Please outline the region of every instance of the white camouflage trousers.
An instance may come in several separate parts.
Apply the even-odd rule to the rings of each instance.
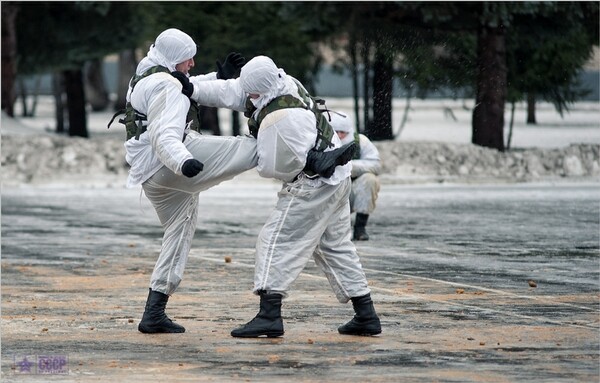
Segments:
[[[154,207],[164,230],[162,248],[151,278],[150,289],[169,295],[173,294],[181,282],[197,223],[199,193],[257,166],[256,141],[253,137],[240,137],[206,136],[191,132],[184,142],[193,157],[204,164],[204,169],[196,176],[192,178],[176,174],[166,167],[162,168],[142,185],[145,194]]]
[[[374,210],[376,206],[376,202],[380,188],[380,183],[378,177],[372,173],[365,173],[352,181],[352,189],[350,197],[351,211],[364,214],[371,214]]]
[[[297,278],[312,256],[317,264],[325,274],[338,300],[345,304],[350,298],[364,295],[370,292],[364,272],[351,237],[351,224],[349,198],[351,183],[349,178],[337,185],[322,184],[318,187],[307,186],[307,180],[301,177],[293,183],[285,183],[278,194],[278,201],[275,209],[260,232],[256,247],[254,291],[265,290],[269,293],[279,293],[285,297],[289,287]]]

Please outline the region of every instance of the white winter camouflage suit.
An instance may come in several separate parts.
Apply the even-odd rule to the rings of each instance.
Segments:
[[[358,141],[360,149],[360,158],[351,160],[352,168],[352,191],[350,197],[350,201],[352,212],[367,214],[371,214],[374,210],[376,206],[376,202],[380,188],[380,182],[378,176],[381,170],[381,162],[378,150],[374,144],[364,134],[358,134]],[[339,131],[347,133],[341,143],[344,145],[355,140],[355,128],[350,118],[343,113],[331,113],[331,119],[330,123],[335,131]]]
[[[297,278],[312,256],[327,277],[338,300],[343,303],[354,297],[366,295],[370,290],[354,245],[351,240],[351,228],[349,198],[351,184],[350,179],[351,165],[338,166],[331,178],[308,179],[302,171],[305,165],[308,151],[316,144],[316,119],[312,111],[301,108],[288,108],[275,111],[267,115],[260,125],[257,142],[258,161],[257,170],[262,177],[273,178],[283,181],[276,206],[261,231],[256,246],[254,292],[261,290],[286,296],[290,286]],[[257,94],[261,96],[251,101],[257,108],[255,116],[275,97],[286,94],[299,98],[298,89],[293,80],[268,57],[260,56],[251,60],[242,68],[239,79],[223,81],[212,81],[201,84],[193,78],[195,92],[192,97],[204,105],[228,108],[243,111],[248,94]],[[340,139],[335,134],[333,140],[336,148],[340,146]]]
[[[164,229],[162,248],[151,278],[150,289],[169,295],[176,290],[182,279],[197,221],[198,193],[257,166],[256,141],[253,137],[226,137],[201,135],[194,131],[188,132],[183,143],[187,113],[191,102],[182,92],[181,83],[168,73],[155,73],[144,78],[137,83],[133,91],[129,88],[127,99],[135,109],[148,117],[147,131],[141,134],[138,140],[131,138],[125,144],[127,161],[131,166],[126,186],[132,188],[141,184],[146,195],[154,207]],[[141,74],[151,67],[161,65],[174,72],[176,64],[192,58],[196,52],[196,45],[188,35],[176,29],[169,29],[158,36],[155,43],[136,69],[136,74]],[[194,157],[204,164],[204,169],[192,179],[182,175],[182,166],[185,161]],[[194,77],[196,82],[216,79],[216,73]]]

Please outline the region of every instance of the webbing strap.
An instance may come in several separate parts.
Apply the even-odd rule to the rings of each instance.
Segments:
[[[159,66],[154,66],[150,68],[140,75],[136,75],[132,78],[130,86],[131,86],[132,90],[139,81],[148,76],[152,74],[159,73],[159,72],[170,73],[168,69],[165,67],[158,65]]]

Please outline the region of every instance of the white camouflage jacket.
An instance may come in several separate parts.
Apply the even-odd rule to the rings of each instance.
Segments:
[[[147,130],[139,136],[139,140],[132,138],[125,142],[127,164],[131,165],[127,182],[127,187],[131,188],[143,183],[164,165],[177,174],[181,175],[181,168],[184,162],[193,157],[182,142],[186,124],[186,119],[190,104],[189,99],[181,93],[182,87],[180,82],[168,73],[159,72],[142,79],[135,86],[134,90],[129,89],[127,99],[137,111],[147,116]],[[205,75],[195,76],[196,81],[216,80],[216,72]],[[138,68],[138,74],[143,73],[147,68]]]
[[[378,175],[381,170],[381,162],[378,150],[374,144],[363,134],[359,134],[360,154],[360,158],[352,160],[352,172],[351,176],[354,178],[366,173],[371,173]]]
[[[267,115],[263,120],[260,127],[257,142],[258,165],[257,170],[260,176],[267,178],[272,178],[287,182],[291,182],[305,167],[308,151],[314,147],[317,134],[315,115],[309,110],[298,108],[288,108],[275,111]],[[227,108],[244,112],[247,95],[243,92],[239,79],[230,80],[202,81],[193,76],[190,80],[194,85],[194,93],[191,97],[202,105]],[[350,176],[351,167],[350,163],[343,166],[338,166],[333,176],[329,178],[318,177],[308,182],[314,186],[318,186],[322,182],[333,185],[339,184],[343,180]],[[335,147],[342,146],[339,138],[334,134],[333,141]],[[255,110],[255,115],[259,113],[261,109]],[[297,94],[293,95],[300,98]]]

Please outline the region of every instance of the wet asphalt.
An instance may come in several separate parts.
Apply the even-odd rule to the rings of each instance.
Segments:
[[[310,262],[284,302],[283,313],[286,333],[283,338],[244,340],[229,337],[230,330],[255,316],[258,300],[251,294],[254,241],[275,202],[279,184],[244,175],[201,194],[199,221],[184,280],[168,305],[168,315],[187,328],[186,334],[147,336],[135,330],[143,309],[149,279],[163,233],[149,202],[136,190],[127,190],[118,185],[45,185],[2,188],[2,381],[200,381],[313,382],[328,381],[419,382],[598,382],[600,375],[600,224],[599,183],[589,182],[522,184],[383,184],[377,209],[368,222],[370,241],[356,243],[383,326],[383,334],[372,338],[340,336],[335,329],[353,316],[351,306],[338,304],[320,270]],[[44,371],[40,356],[49,355],[68,361],[58,370]],[[38,361],[30,369],[23,369],[24,359]]]

